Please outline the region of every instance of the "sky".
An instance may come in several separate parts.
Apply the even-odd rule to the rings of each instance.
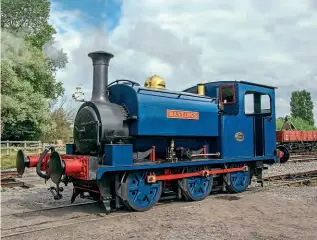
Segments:
[[[68,63],[65,69],[58,71],[56,77],[58,81],[62,81],[68,95],[72,94],[78,85],[84,89],[86,101],[90,99],[92,84],[92,63],[87,54],[92,51],[105,51],[114,54],[109,67],[109,82],[119,79],[129,79],[143,84],[146,78],[156,74],[164,78],[169,90],[183,90],[200,82],[240,80],[276,86],[276,116],[284,116],[290,112],[289,103],[292,91],[305,89],[311,92],[314,104],[315,126],[317,123],[317,0],[292,1],[288,0],[79,0],[52,0],[50,22],[57,31],[54,46],[63,49],[68,55]]]

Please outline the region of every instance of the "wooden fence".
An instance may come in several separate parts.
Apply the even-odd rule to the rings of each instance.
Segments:
[[[18,150],[22,149],[26,152],[35,153],[40,153],[43,151],[45,147],[49,145],[53,146],[61,152],[67,151],[66,150],[66,144],[59,141],[58,140],[56,144],[43,143],[40,141],[1,141],[1,155],[6,155],[15,154]]]

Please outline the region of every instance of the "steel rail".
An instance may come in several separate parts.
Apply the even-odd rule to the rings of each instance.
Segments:
[[[98,204],[100,203],[95,201],[93,202],[79,203],[75,204],[71,204],[58,206],[54,207],[50,207],[38,209],[27,211],[13,213],[1,215],[1,219],[3,217],[14,216],[18,216],[20,215],[33,213],[38,212],[52,211],[53,210],[67,208],[83,206],[90,205]]]

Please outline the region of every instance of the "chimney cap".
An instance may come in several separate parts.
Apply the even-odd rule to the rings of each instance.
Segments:
[[[87,55],[93,60],[93,65],[97,65],[102,64],[102,65],[106,64],[107,65],[109,64],[109,60],[114,57],[114,55],[110,53],[103,51],[94,51],[96,52],[91,52]]]
[[[115,56],[111,53],[103,51],[93,51],[95,52],[90,52],[88,55],[89,57],[93,55],[108,55],[109,57],[113,57]]]

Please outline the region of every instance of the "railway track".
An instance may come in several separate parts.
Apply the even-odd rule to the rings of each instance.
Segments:
[[[75,204],[63,205],[54,207],[50,207],[37,209],[26,211],[13,213],[1,215],[1,218],[4,217],[14,216],[17,217],[30,214],[41,212],[47,212],[62,209],[72,208],[76,208],[85,206],[96,205],[100,204],[100,203],[93,201],[95,202],[88,202]]]
[[[312,185],[316,185],[317,183],[317,170],[310,170],[312,171],[307,171],[291,173],[278,175],[270,176],[264,178],[264,181],[273,183],[274,185],[279,186],[301,186],[305,185],[307,186]]]
[[[5,238],[22,235],[35,232],[48,230],[91,222],[134,215],[134,212],[127,212],[124,210],[115,211],[108,215],[99,210],[100,208],[95,209],[96,212],[83,213],[83,207],[91,206],[92,207],[89,211],[99,204],[98,202],[89,202],[87,203],[83,203],[66,205],[54,207],[31,210],[31,211],[2,215],[1,218],[5,218],[11,216],[21,219],[23,216],[23,225],[15,226],[7,228],[1,228],[2,234],[2,238]],[[317,184],[317,170],[312,170],[310,171],[300,172],[277,175],[265,177],[264,181],[268,183],[275,183],[272,185],[268,185],[263,188],[251,189],[247,189],[246,194],[254,192],[263,191],[270,189],[273,187],[286,186],[296,186]],[[158,203],[154,208],[172,208],[176,207],[185,208],[191,206],[193,203],[179,201],[175,201],[166,199]],[[59,218],[58,221],[55,219],[46,221],[41,219],[43,216],[38,214],[39,212],[50,215],[49,212],[54,213],[51,211],[63,209],[64,217],[66,216],[66,219]],[[36,223],[28,223],[27,217],[29,215],[30,221],[34,220],[34,217],[38,217],[42,222]],[[69,216],[65,211],[66,208],[69,213],[79,212],[80,216]],[[220,194],[215,195],[217,196],[210,196],[207,198],[212,198],[221,199]],[[225,194],[224,198],[234,196]],[[241,197],[235,196],[238,200]]]
[[[89,222],[121,217],[133,215],[135,212],[124,210],[113,211],[110,215],[108,215],[100,210],[100,208],[94,208],[99,212],[95,213],[83,214],[79,216],[72,217],[65,219],[59,219],[57,224],[53,224],[57,222],[56,219],[47,221],[43,221],[39,223],[31,224],[27,222],[27,215],[31,213],[30,220],[34,220],[33,217],[38,216],[38,212],[46,213],[49,211],[68,208],[75,207],[84,207],[88,205],[95,206],[102,205],[102,203],[94,202],[77,204],[70,205],[66,205],[57,207],[47,208],[30,211],[17,213],[13,214],[9,214],[1,216],[2,219],[9,216],[14,216],[19,218],[23,218],[23,225],[15,226],[7,228],[0,227],[2,234],[1,238],[5,238],[10,237],[22,235],[29,233],[52,229]],[[155,207],[158,208],[166,208],[175,207],[175,203],[179,207],[186,207],[190,206],[190,202],[184,205],[180,205],[180,202],[175,201],[167,199],[159,202]],[[9,231],[15,231],[13,230],[18,230],[11,233],[3,234]],[[31,214],[36,212],[36,215]],[[67,209],[70,211],[74,209]]]
[[[12,178],[14,178],[21,177],[21,175],[19,175],[17,171],[1,171],[1,179]]]
[[[21,187],[26,188],[30,188],[31,186],[27,184],[22,181],[18,180],[18,178],[21,178],[21,175],[18,174],[17,171],[1,171],[1,187],[4,188]]]
[[[288,161],[289,162],[308,162],[317,161],[317,153],[313,152],[315,153],[309,153],[311,154],[306,153],[302,154],[295,154],[291,155]]]
[[[312,171],[307,171],[291,173],[276,175],[265,177],[264,176],[264,180],[269,181],[287,180],[292,180],[301,178],[306,177],[317,177],[317,170],[310,170]]]
[[[308,155],[317,155],[317,152],[315,151],[310,151],[308,152],[292,152],[290,153],[292,157],[293,156]]]

